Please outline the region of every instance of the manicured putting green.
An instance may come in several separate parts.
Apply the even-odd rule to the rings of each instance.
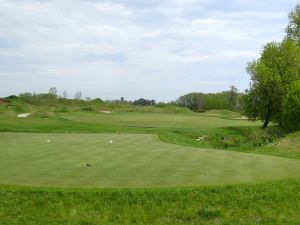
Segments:
[[[136,134],[44,134],[22,133],[0,133],[0,184],[9,184],[64,187],[156,187],[179,186],[211,185],[247,182],[254,182],[300,176],[300,160],[272,156],[216,150],[201,149],[182,146],[161,142],[156,135]]]

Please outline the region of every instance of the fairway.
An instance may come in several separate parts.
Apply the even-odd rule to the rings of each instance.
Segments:
[[[8,184],[61,187],[101,187],[106,188],[139,187],[154,187],[189,186],[243,183],[264,181],[299,176],[300,172],[300,164],[299,160],[273,156],[216,150],[187,147],[162,142],[156,135],[144,134],[65,134],[7,133],[0,133],[0,184]]]

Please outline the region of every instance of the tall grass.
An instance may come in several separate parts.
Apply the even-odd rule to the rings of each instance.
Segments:
[[[300,225],[300,197],[299,193],[300,185],[300,179],[289,180],[251,185],[242,185],[176,189],[108,189],[104,190],[90,189],[61,189],[0,186],[0,224],[5,225],[19,224],[26,225],[34,225],[47,224],[56,225],[61,224],[80,225],[87,224],[91,225],[102,224],[112,225],[117,224],[168,224],[172,225],[183,224],[215,224],[248,225],[262,224],[267,225]]]

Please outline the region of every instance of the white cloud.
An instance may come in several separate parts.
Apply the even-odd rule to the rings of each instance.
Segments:
[[[145,1],[140,2],[128,1],[113,1],[57,0],[49,1],[27,0],[0,0],[0,76],[2,83],[0,95],[7,95],[13,92],[30,91],[46,91],[49,86],[56,86],[62,89],[85,89],[87,95],[94,97],[114,98],[121,95],[130,98],[136,98],[144,95],[142,86],[147,87],[149,97],[165,100],[175,99],[183,91],[199,89],[199,91],[218,91],[227,87],[229,82],[243,89],[248,85],[248,78],[244,71],[246,62],[258,56],[261,47],[266,41],[279,40],[283,37],[288,10],[295,1],[290,1],[286,8],[279,11],[268,7],[257,9],[258,0],[239,3],[234,0],[228,1],[226,7],[222,1],[195,0]],[[195,79],[200,79],[203,83],[212,83],[211,73],[216,80],[215,86],[201,85]],[[18,80],[18,85],[13,86],[10,80]],[[172,89],[165,96],[165,86]],[[284,5],[282,0],[276,0],[273,4],[279,3]],[[228,77],[235,78],[226,82]]]

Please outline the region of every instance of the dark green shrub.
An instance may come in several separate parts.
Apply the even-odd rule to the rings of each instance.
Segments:
[[[95,109],[93,107],[89,106],[84,106],[86,107],[82,107],[81,110],[86,111],[95,111]]]
[[[69,109],[66,107],[62,107],[54,109],[54,112],[58,113],[62,113],[69,112]]]
[[[300,130],[300,81],[295,81],[291,86],[283,102],[283,116],[282,120],[283,126],[287,131],[291,131]]]
[[[16,106],[13,108],[14,112],[19,113],[24,113],[25,111],[26,110],[22,107],[20,106]]]

